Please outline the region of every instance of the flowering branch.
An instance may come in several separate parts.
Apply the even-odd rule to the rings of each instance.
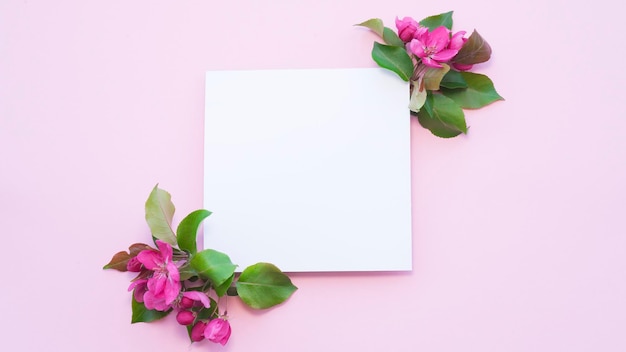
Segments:
[[[210,211],[202,209],[190,213],[179,224],[175,233],[172,229],[172,221],[175,209],[169,193],[161,189],[156,185],[146,202],[146,220],[151,231],[156,248],[142,243],[137,243],[130,246],[128,252],[122,251],[115,254],[104,269],[113,269],[123,272],[134,272],[138,275],[132,280],[128,290],[133,292],[131,305],[132,311],[131,323],[156,321],[176,311],[176,319],[179,324],[186,326],[191,342],[207,340],[224,345],[230,339],[231,329],[226,310],[220,314],[219,304],[220,300],[229,296],[239,296],[243,303],[255,309],[266,309],[284,302],[297,290],[287,275],[271,263],[258,263],[245,268],[236,279],[235,274],[235,266],[227,254],[211,249],[197,250],[197,231],[202,221],[211,215]]]
[[[416,116],[421,125],[435,135],[444,138],[454,137],[468,132],[463,109],[477,109],[503,99],[496,91],[492,81],[485,75],[469,72],[474,65],[488,61],[491,55],[491,49],[488,43],[474,30],[469,37],[465,37],[466,31],[452,32],[452,11],[428,17],[418,22],[410,17],[405,17],[401,20],[396,18],[397,33],[383,24],[382,20],[374,18],[358,24],[371,30],[383,39],[384,44],[375,41],[372,52],[372,58],[380,66],[396,73],[401,79],[410,82],[410,98],[409,107],[411,114]]]

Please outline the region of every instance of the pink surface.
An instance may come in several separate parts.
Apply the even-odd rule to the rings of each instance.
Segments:
[[[626,207],[625,70],[621,69],[621,13],[610,0],[581,3],[530,0],[516,6],[496,1],[454,1],[417,4],[413,1],[238,1],[228,2],[110,1],[5,1],[0,4],[0,201],[5,244],[0,345],[6,351],[476,351],[595,351],[626,351],[626,234],[623,223]],[[234,334],[226,347],[205,343],[189,346],[184,330],[171,318],[155,324],[130,324],[129,275],[100,270],[114,252],[150,238],[143,220],[143,202],[156,182],[172,193],[180,215],[202,206],[203,80],[206,69],[374,67],[369,55],[373,35],[350,25],[375,16],[391,24],[395,15],[421,17],[455,9],[455,29],[478,29],[494,48],[492,61],[476,69],[490,76],[506,100],[467,115],[471,128],[468,137],[442,141],[413,124],[414,271],[410,273],[342,274],[296,274],[292,279],[300,289],[286,305],[264,312],[253,312],[232,299],[229,308]]]

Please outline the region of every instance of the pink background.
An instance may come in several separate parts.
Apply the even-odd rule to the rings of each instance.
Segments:
[[[4,0],[0,4],[0,203],[4,243],[0,345],[6,351],[490,351],[626,351],[626,234],[623,223],[626,207],[625,70],[621,10],[615,1],[574,2],[528,0],[523,5],[491,0],[422,2],[404,0],[372,1],[157,1]],[[180,216],[202,206],[203,72],[213,69],[375,67],[369,55],[374,35],[351,25],[376,16],[391,24],[396,15],[420,18],[454,9],[456,30],[477,28],[495,50],[491,62],[475,68],[491,77],[506,101],[466,114],[471,128],[468,136],[451,140],[437,139],[414,123],[412,128],[414,249],[413,273],[299,274],[291,275],[299,290],[286,305],[264,312],[251,311],[232,299],[229,308],[234,333],[226,348],[206,342],[189,346],[186,333],[171,317],[159,323],[130,325],[129,275],[100,269],[112,254],[134,242],[147,242],[150,237],[143,219],[143,202],[156,182],[172,193]],[[247,93],[263,88],[263,82],[253,82]]]

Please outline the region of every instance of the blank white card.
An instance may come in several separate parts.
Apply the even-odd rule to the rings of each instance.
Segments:
[[[412,269],[410,166],[410,119],[408,107],[408,85],[392,73],[379,68],[355,69],[212,71],[206,73],[204,207],[214,213],[204,222],[204,247],[226,252],[240,270],[256,262],[270,262],[287,272],[364,271],[389,271]]]

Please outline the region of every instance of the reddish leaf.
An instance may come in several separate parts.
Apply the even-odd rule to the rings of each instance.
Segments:
[[[114,269],[122,272],[126,272],[127,270],[127,264],[129,260],[131,257],[127,252],[123,251],[116,253],[112,258],[110,262],[103,267],[103,269]]]
[[[133,257],[137,256],[138,253],[144,250],[155,249],[144,243],[135,243],[130,246],[129,249],[130,256]]]
[[[452,62],[467,65],[471,65],[489,61],[491,54],[491,48],[487,42],[474,30],[467,41],[452,60]]]

